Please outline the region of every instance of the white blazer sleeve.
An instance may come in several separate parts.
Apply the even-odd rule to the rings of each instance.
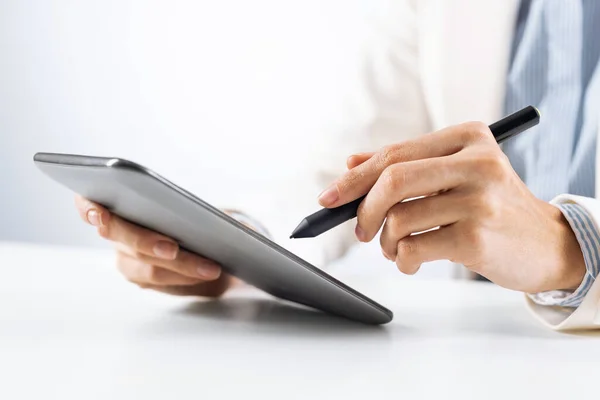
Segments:
[[[285,181],[274,182],[246,198],[244,203],[237,208],[261,222],[280,245],[320,267],[341,256],[355,242],[353,222],[346,223],[314,239],[289,239],[289,235],[302,218],[318,210],[317,195],[345,171],[347,157],[354,153],[376,150],[387,144],[396,143],[426,132],[429,125],[420,83],[417,44],[417,21],[413,1],[381,1],[370,7],[364,41],[360,43],[359,60],[347,60],[353,67],[352,80],[346,87],[345,99],[340,108],[340,115],[331,117],[333,127],[322,134],[318,147],[311,153],[311,161],[302,173]]]
[[[554,329],[559,330],[592,329],[600,329],[600,278],[595,280],[580,304],[577,308],[550,306],[541,305],[536,303],[529,297],[527,297],[528,307],[538,319],[546,325]],[[576,204],[583,208],[591,219],[596,232],[600,232],[600,201],[595,199],[572,195],[560,195],[551,202],[554,204]],[[587,246],[591,246],[588,242]]]

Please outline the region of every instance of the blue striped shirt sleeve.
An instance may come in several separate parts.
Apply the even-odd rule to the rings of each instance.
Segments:
[[[600,232],[594,221],[583,207],[577,204],[569,203],[556,205],[562,212],[574,232],[582,251],[586,267],[586,273],[582,282],[576,290],[572,291],[567,291],[557,290],[529,295],[531,299],[538,304],[550,306],[575,307],[579,306],[592,286],[600,270]]]

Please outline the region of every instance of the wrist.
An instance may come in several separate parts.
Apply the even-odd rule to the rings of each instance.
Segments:
[[[586,268],[585,261],[582,250],[574,231],[570,224],[559,208],[549,205],[553,209],[551,219],[556,228],[558,241],[559,261],[549,290],[574,290],[580,285],[584,278],[586,273]]]

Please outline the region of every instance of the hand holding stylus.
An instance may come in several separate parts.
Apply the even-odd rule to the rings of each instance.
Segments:
[[[370,242],[382,228],[380,243],[384,256],[393,261],[402,272],[413,275],[424,262],[445,259],[460,263],[502,286],[526,292],[576,288],[580,284],[585,273],[585,265],[580,247],[572,230],[558,208],[535,197],[517,175],[498,145],[489,127],[482,123],[465,123],[438,131],[407,142],[387,146],[377,153],[357,156],[349,160],[350,169],[319,196],[322,207],[335,208],[364,197],[357,209],[356,237],[363,242]]]

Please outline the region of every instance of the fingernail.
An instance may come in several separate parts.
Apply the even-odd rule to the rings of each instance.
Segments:
[[[216,265],[215,265],[208,263],[207,263],[199,265],[196,270],[199,276],[206,279],[216,279],[220,274],[221,268]]]
[[[362,242],[365,241],[366,237],[365,233],[362,228],[358,225],[357,225],[355,229],[355,234],[358,240]]]
[[[161,240],[154,245],[153,250],[154,254],[158,257],[163,259],[172,260],[176,258],[178,250],[178,245],[174,243],[169,241]]]
[[[103,226],[101,212],[100,212],[96,209],[91,209],[87,211],[86,217],[89,223],[95,227],[99,227]]]
[[[339,196],[338,191],[336,185],[332,185],[327,189],[325,190],[319,195],[318,200],[321,205],[325,207],[327,207],[333,204],[338,200]]]

